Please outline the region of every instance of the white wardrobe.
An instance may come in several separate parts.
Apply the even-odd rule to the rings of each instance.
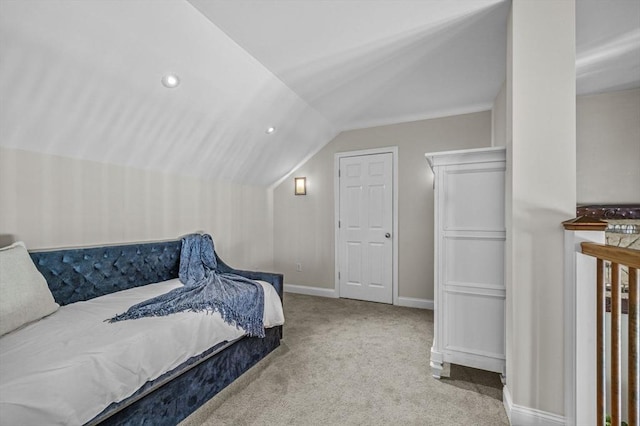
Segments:
[[[435,211],[434,226],[434,338],[431,353],[431,364],[433,377],[440,378],[444,362],[452,363],[505,374],[505,286],[504,281],[505,229],[504,215],[505,173],[505,148],[485,148],[477,149],[424,154],[434,174]]]

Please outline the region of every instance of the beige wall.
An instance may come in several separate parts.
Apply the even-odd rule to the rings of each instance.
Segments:
[[[4,242],[11,240],[22,240],[32,249],[152,240],[173,239],[194,231],[201,230],[212,233],[219,255],[232,266],[257,269],[273,269],[271,200],[265,188],[216,183],[180,176],[0,147],[0,235]]]
[[[507,74],[507,105],[511,112],[511,125],[507,124],[507,161],[510,166],[507,171],[507,272],[506,276],[507,292],[507,383],[505,391],[509,393],[514,405],[560,415],[564,413],[563,368],[564,343],[563,334],[563,230],[561,222],[574,216],[576,203],[575,54],[575,2],[571,0],[559,2],[540,2],[528,0],[513,0],[512,7]],[[511,411],[513,424],[533,424],[532,418],[514,418]],[[520,409],[515,415],[526,415]]]
[[[578,96],[576,102],[577,204],[632,203],[640,203],[640,126],[640,88],[592,95]],[[492,146],[505,146],[506,138],[506,90],[504,85],[494,100],[492,112]]]
[[[487,111],[476,113],[344,132],[339,135],[274,190],[274,268],[285,275],[285,283],[330,289],[334,289],[334,153],[382,147],[397,146],[399,154],[398,176],[399,180],[398,208],[399,236],[399,296],[433,300],[433,199],[432,176],[424,156],[425,152],[430,152],[491,146],[491,112]],[[306,176],[308,181],[308,196],[293,196],[293,176]],[[302,272],[296,272],[296,263],[302,263]]]
[[[579,204],[630,203],[640,203],[640,89],[629,90],[586,96],[578,96],[577,101],[577,200]]]

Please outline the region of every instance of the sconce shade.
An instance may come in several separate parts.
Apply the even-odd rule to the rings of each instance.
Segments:
[[[297,195],[306,195],[306,177],[298,177],[294,178],[295,185],[294,186],[294,194]]]

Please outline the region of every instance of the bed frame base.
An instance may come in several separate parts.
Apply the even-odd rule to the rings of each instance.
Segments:
[[[148,396],[127,405],[120,410],[112,406],[105,409],[105,413],[110,412],[106,418],[97,417],[87,424],[114,425],[154,425],[165,426],[176,425],[196,410],[280,345],[280,326],[265,330],[265,338],[244,337],[199,363],[196,359],[192,367],[151,392]],[[136,398],[135,394],[130,398]]]

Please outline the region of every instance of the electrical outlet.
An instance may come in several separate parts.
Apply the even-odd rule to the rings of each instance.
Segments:
[[[302,267],[301,263],[296,263],[296,271],[301,272],[302,272]]]

